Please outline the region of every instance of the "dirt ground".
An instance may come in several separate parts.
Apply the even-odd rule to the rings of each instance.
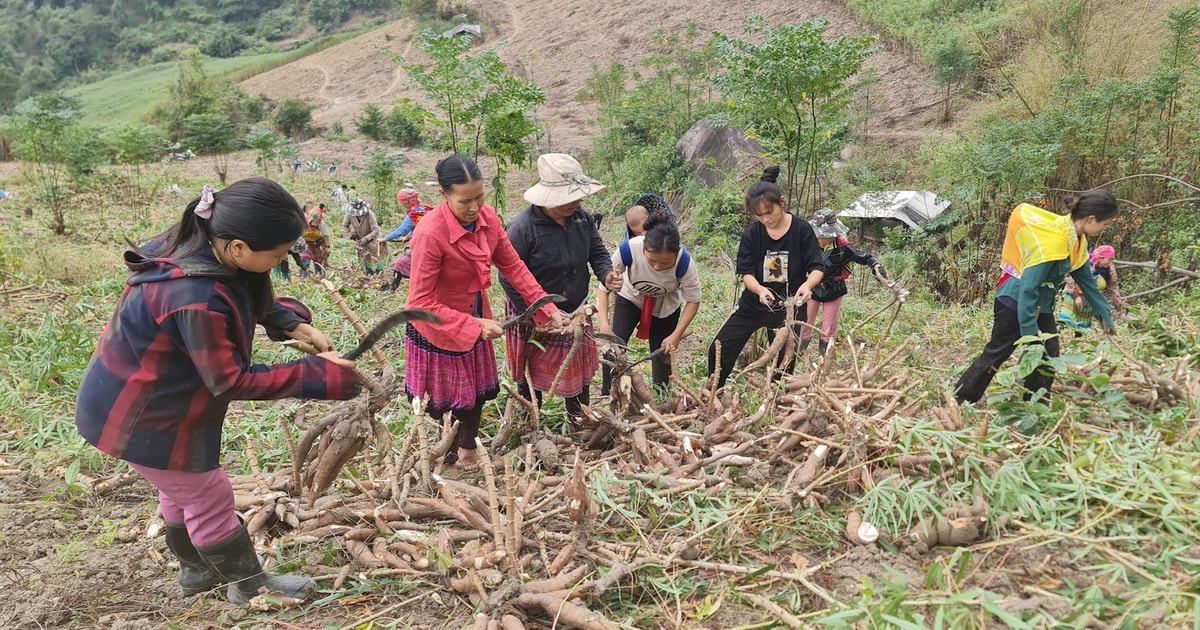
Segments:
[[[743,17],[760,13],[774,26],[825,16],[830,20],[830,37],[878,32],[837,0],[817,0],[801,3],[773,0],[764,1],[674,0],[651,3],[596,3],[577,0],[549,3],[524,0],[482,4],[483,21],[494,26],[485,30],[485,46],[503,43],[499,55],[511,70],[546,89],[546,101],[537,115],[549,127],[545,150],[566,152],[590,149],[594,111],[576,99],[595,67],[605,67],[617,61],[634,70],[648,54],[655,29],[682,34],[689,22],[697,22],[702,42],[715,30],[739,35]],[[367,102],[389,107],[399,98],[420,98],[399,69],[379,48],[383,48],[415,62],[422,60],[411,42],[412,26],[404,20],[242,82],[247,92],[277,99],[298,96],[318,105],[312,116],[319,127],[341,120],[346,126]],[[906,144],[942,127],[938,119],[941,95],[926,64],[886,41],[866,64],[879,74],[880,82],[870,90],[874,113],[868,122],[867,134],[874,139],[892,139]]]
[[[23,471],[0,479],[0,628],[114,629],[267,627],[300,628],[338,627],[402,603],[396,612],[377,621],[416,628],[461,628],[469,622],[471,606],[431,584],[411,588],[399,582],[361,597],[347,597],[332,605],[278,612],[270,623],[247,619],[248,610],[214,597],[181,598],[174,580],[174,569],[162,538],[145,535],[155,516],[156,497],[152,488],[140,480],[104,497],[66,489],[62,475],[50,476]],[[745,15],[759,12],[773,25],[827,16],[830,36],[874,32],[837,0],[750,2],[746,0],[666,0],[654,3],[598,3],[570,0],[554,3],[508,0],[485,7],[486,18],[496,27],[487,33],[487,44],[506,42],[500,56],[516,71],[546,89],[548,99],[538,115],[550,127],[546,150],[586,150],[590,145],[592,110],[575,99],[596,66],[618,61],[632,67],[646,55],[654,28],[682,32],[688,21],[698,21],[703,36],[717,29],[736,34]],[[243,82],[246,91],[276,99],[298,96],[319,105],[313,116],[318,126],[349,122],[367,102],[388,105],[400,98],[417,96],[395,64],[377,49],[381,46],[412,59],[411,25],[399,22]],[[927,68],[906,53],[885,47],[868,61],[882,79],[871,94],[875,110],[867,128],[872,138],[891,138],[902,144],[940,128],[937,118],[940,95]],[[1059,607],[1064,604],[1033,593],[1064,583],[1088,584],[1088,576],[1062,551],[1029,551],[1019,558],[1007,551],[989,554],[968,583],[1009,595],[1008,606]],[[894,580],[897,573],[919,584],[925,577],[921,562],[904,555],[857,548],[813,578],[836,595],[853,600],[865,576]],[[301,145],[301,159],[337,160],[340,179],[354,179],[350,167],[363,161],[362,144],[313,139]],[[717,628],[747,624],[758,615],[732,605],[707,621],[683,626]],[[405,153],[406,173],[430,172],[437,157],[414,149]],[[211,177],[211,164],[203,158],[169,167],[188,179]],[[245,176],[255,171],[251,154],[235,154],[230,175]],[[307,549],[305,560],[320,564],[321,548]],[[792,553],[779,549],[780,568],[788,568]],[[11,177],[12,164],[3,164],[0,176]],[[304,173],[299,177],[333,179],[324,174]],[[512,190],[523,189],[525,182],[509,182]],[[0,454],[0,469],[11,469]]]

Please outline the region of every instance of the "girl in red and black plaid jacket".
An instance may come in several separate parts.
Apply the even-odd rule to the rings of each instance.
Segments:
[[[178,225],[124,255],[130,274],[114,315],[102,335],[83,378],[77,400],[76,425],[83,438],[107,454],[122,459],[158,489],[168,548],[180,559],[179,582],[184,595],[196,595],[228,582],[228,599],[245,604],[263,588],[302,600],[316,588],[308,577],[264,575],[249,534],[235,512],[233,488],[220,463],[221,430],[230,401],[295,397],[337,400],[353,399],[361,389],[352,362],[340,359],[326,336],[311,325],[311,313],[302,303],[274,296],[269,271],[285,258],[306,224],[299,203],[277,183],[264,179],[246,179],[215,192],[210,185],[188,205]],[[291,338],[310,342],[322,354],[279,365],[254,364],[251,357],[255,325],[262,324],[272,339]]]

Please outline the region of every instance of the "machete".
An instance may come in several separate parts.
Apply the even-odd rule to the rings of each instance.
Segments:
[[[434,313],[421,309],[406,309],[390,315],[374,326],[355,348],[342,355],[342,359],[355,360],[375,345],[390,331],[401,324],[411,321],[423,321],[441,325],[442,320]]]
[[[501,328],[506,330],[532,319],[536,312],[546,305],[552,303],[561,303],[567,300],[565,296],[558,294],[548,294],[538,299],[528,306],[521,314],[506,320],[501,324]]]

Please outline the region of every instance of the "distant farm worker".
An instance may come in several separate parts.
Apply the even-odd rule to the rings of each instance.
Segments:
[[[1001,273],[993,306],[994,320],[990,339],[980,356],[969,366],[956,383],[954,390],[957,401],[974,403],[981,399],[996,372],[1013,353],[1020,337],[1037,337],[1041,332],[1051,336],[1035,343],[1044,344],[1045,357],[1058,357],[1060,349],[1054,313],[1055,301],[1067,275],[1072,277],[1107,332],[1115,333],[1111,310],[1091,271],[1087,241],[1100,235],[1120,211],[1115,198],[1107,190],[1091,190],[1076,198],[1065,199],[1071,214],[1060,216],[1028,203],[1019,204],[1010,216],[1001,256]],[[1024,378],[1024,386],[1031,395],[1040,391],[1049,392],[1054,378],[1053,368],[1046,363]]]
[[[1124,303],[1119,290],[1116,266],[1113,263],[1115,256],[1115,249],[1110,245],[1102,245],[1094,249],[1090,256],[1092,273],[1100,290],[1108,300],[1115,319],[1124,319],[1126,315]],[[1071,276],[1066,276],[1062,293],[1062,307],[1058,316],[1058,322],[1073,329],[1078,337],[1083,331],[1091,330],[1094,313],[1089,301],[1087,302],[1082,291]]]
[[[356,245],[356,253],[367,276],[377,275],[387,266],[388,256],[387,241],[383,239],[375,214],[363,199],[357,197],[351,203],[342,222],[347,236]]]
[[[746,228],[741,239],[736,260],[736,273],[743,283],[744,289],[733,312],[721,327],[708,351],[708,374],[718,373],[718,387],[724,386],[744,346],[757,330],[766,327],[772,336],[781,332],[786,320],[787,298],[796,297],[794,321],[806,321],[807,309],[801,305],[812,296],[812,291],[824,278],[824,264],[821,249],[810,223],[787,212],[784,196],[776,182],[780,171],[779,167],[768,167],[758,181],[749,187],[745,199],[746,210],[757,219]],[[790,372],[795,365],[780,366]]]
[[[277,183],[264,179],[245,179],[217,192],[210,186],[188,204],[179,224],[124,256],[131,275],[81,381],[75,422],[82,437],[98,449],[125,461],[158,490],[168,547],[180,561],[179,584],[185,597],[202,593],[226,582],[229,601],[243,605],[264,590],[289,598],[304,599],[315,590],[315,582],[304,576],[264,574],[253,541],[235,511],[233,486],[220,464],[222,428],[231,401],[294,398],[349,400],[361,391],[352,362],[341,359],[326,336],[311,325],[311,313],[301,302],[273,296],[270,270],[286,257],[305,225],[298,202]],[[255,324],[261,324],[273,340],[296,339],[312,344],[321,354],[273,366],[251,363]]]
[[[397,192],[397,201],[402,211],[406,213],[404,219],[398,228],[386,236],[385,240],[392,242],[404,242],[408,240],[420,219],[429,211],[428,207],[422,204],[418,192],[409,185]]]
[[[430,209],[422,203],[418,193],[409,183],[397,193],[397,202],[407,214],[401,225],[394,231],[384,238],[388,241],[405,243],[409,241],[416,226]],[[408,251],[401,251],[393,263],[393,276],[389,291],[397,290],[402,279],[408,278],[411,274],[412,257]]]
[[[621,275],[615,272],[592,215],[581,206],[583,199],[604,189],[604,185],[584,174],[578,161],[569,155],[553,153],[540,156],[537,161],[539,181],[523,194],[530,206],[507,223],[506,233],[514,249],[545,292],[564,295],[568,300],[558,305],[561,310],[571,314],[588,300],[594,277],[611,290],[621,289]],[[531,324],[520,324],[505,331],[506,353],[510,376],[523,396],[541,406],[543,393],[550,390],[575,341],[572,331],[556,332],[536,328]],[[555,391],[564,397],[567,416],[574,424],[581,418],[583,405],[590,405],[590,384],[599,365],[597,348],[592,333],[592,321],[588,318],[583,336]],[[502,275],[500,282],[506,293],[506,316],[516,316],[528,307],[519,290]]]
[[[349,204],[349,200],[343,186],[340,182],[336,182],[335,187],[331,195],[334,202],[339,209],[345,212]]]
[[[853,248],[846,238],[850,230],[838,219],[835,211],[826,209],[817,212],[810,222],[822,250],[823,278],[812,290],[812,296],[807,305],[807,323],[815,324],[818,313],[822,313],[819,353],[824,355],[830,343],[835,339],[843,300],[848,291],[846,281],[851,274],[850,263],[857,263],[871,268],[882,283],[890,287],[896,284],[888,279],[879,260],[872,255]],[[800,350],[806,349],[810,343],[813,330],[804,326]]]
[[[332,236],[324,217],[324,213],[318,209],[308,211],[305,216],[306,223],[300,239],[306,244],[305,250],[301,253],[301,277],[307,277],[310,272],[317,276],[323,276],[331,248]]]
[[[699,309],[701,298],[701,284],[698,271],[681,242],[680,234],[672,216],[666,211],[660,210],[651,214],[644,224],[645,234],[621,243],[612,258],[614,271],[623,274],[623,282],[616,292],[606,285],[599,288],[597,303],[600,332],[614,335],[627,343],[636,328],[639,338],[648,340],[650,352],[660,349],[664,352],[651,361],[653,385],[667,387],[672,373],[671,354],[676,350]],[[603,368],[603,391],[611,391],[611,368]],[[610,326],[609,313],[610,295],[616,293]]]
[[[412,240],[413,261],[407,307],[428,309],[440,317],[443,323],[412,322],[407,328],[405,389],[411,401],[428,400],[424,410],[437,419],[449,411],[460,424],[452,446],[445,458],[446,464],[477,465],[476,440],[484,403],[496,397],[500,389],[492,341],[504,334],[500,324],[493,319],[487,296],[493,263],[528,304],[546,295],[513,249],[494,210],[485,204],[484,178],[475,160],[457,153],[438,162],[435,168],[443,201],[424,217]],[[553,305],[547,305],[532,316],[537,327],[552,322],[557,329],[567,325],[566,316]]]

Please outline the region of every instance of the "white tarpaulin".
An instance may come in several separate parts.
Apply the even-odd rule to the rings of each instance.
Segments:
[[[901,221],[913,228],[920,228],[946,210],[950,205],[950,201],[938,199],[936,194],[928,191],[877,191],[863,194],[847,209],[838,213],[839,217],[862,218],[889,218]]]

